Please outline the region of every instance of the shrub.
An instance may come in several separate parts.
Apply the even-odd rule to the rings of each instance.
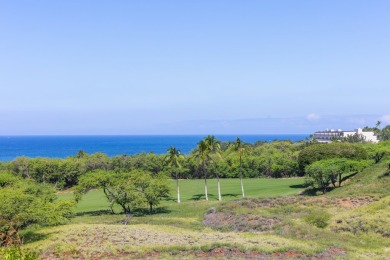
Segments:
[[[330,223],[328,223],[331,217],[331,215],[327,212],[324,210],[313,210],[312,212],[307,215],[304,219],[306,222],[319,228],[325,228]]]
[[[38,253],[37,253],[33,251],[23,250],[19,247],[17,246],[14,246],[10,247],[6,247],[0,248],[0,257],[1,259],[14,260],[34,260],[39,259]]]

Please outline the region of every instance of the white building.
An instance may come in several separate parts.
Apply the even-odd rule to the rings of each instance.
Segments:
[[[361,128],[359,128],[352,131],[344,131],[340,129],[336,130],[332,129],[328,129],[324,131],[318,131],[314,133],[313,138],[317,140],[319,142],[323,142],[327,143],[331,142],[336,138],[344,138],[350,136],[357,135],[361,136],[368,142],[378,143],[379,141],[375,133],[370,131],[368,132],[363,131]]]

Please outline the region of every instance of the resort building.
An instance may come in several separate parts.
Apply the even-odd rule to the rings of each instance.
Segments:
[[[344,131],[340,129],[335,130],[333,129],[328,129],[324,131],[318,131],[314,133],[313,138],[317,140],[319,142],[323,142],[327,143],[331,142],[336,139],[340,139],[345,138],[349,136],[358,135],[364,138],[365,141],[368,142],[378,143],[379,141],[377,137],[374,132],[370,131],[367,132],[362,130],[363,129],[359,128],[352,131]]]

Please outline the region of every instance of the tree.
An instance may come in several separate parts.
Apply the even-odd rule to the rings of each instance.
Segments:
[[[390,125],[388,125],[382,129],[379,136],[380,136],[380,139],[385,141],[390,140]]]
[[[114,214],[113,207],[116,204],[120,206],[125,214],[129,215],[132,211],[133,208],[137,208],[147,204],[149,207],[151,213],[153,209],[153,206],[158,205],[162,198],[167,197],[169,193],[169,188],[165,176],[159,175],[154,175],[149,172],[141,170],[133,170],[132,172],[120,173],[100,171],[90,172],[80,177],[79,183],[75,190],[75,198],[78,202],[82,197],[82,196],[92,189],[102,189],[109,203],[110,209]]]
[[[112,191],[110,190],[114,183],[116,177],[113,172],[108,172],[101,170],[90,172],[80,177],[79,182],[75,189],[75,199],[77,202],[82,199],[82,196],[92,189],[102,189],[109,203],[110,208],[112,213],[114,213],[113,207],[115,203],[115,200],[112,195]]]
[[[222,158],[221,153],[221,144],[219,140],[217,140],[214,136],[210,135],[209,135],[203,140],[206,142],[208,149],[209,153],[214,154],[217,158],[214,159],[214,160]],[[222,200],[221,195],[220,180],[219,176],[218,169],[216,169],[216,172],[218,184],[218,200],[220,201]]]
[[[344,158],[354,160],[363,160],[367,159],[368,155],[366,150],[359,144],[343,143],[339,143],[335,143],[323,144],[322,143],[316,144],[311,145],[301,150],[298,156],[298,161],[299,167],[301,174],[305,172],[305,167],[313,162],[325,159],[338,158]]]
[[[21,179],[9,173],[0,172],[0,246],[20,245],[23,242],[19,235],[19,231],[32,224],[53,225],[64,223],[71,217],[72,213],[71,208],[75,203],[68,201],[56,201],[55,190],[47,184],[39,184],[32,180]]]
[[[196,149],[195,152],[195,157],[198,161],[201,167],[204,176],[205,194],[205,198],[207,202],[208,200],[207,179],[207,172],[206,165],[210,158],[210,156],[207,142],[205,140],[201,140],[198,144]]]
[[[176,168],[181,168],[180,159],[182,156],[181,152],[174,147],[172,145],[167,151],[167,156],[166,161],[169,163],[167,164]],[[180,203],[180,191],[178,179],[178,172],[176,169],[175,173],[177,188],[177,202]]]
[[[24,157],[18,157],[10,163],[10,166],[11,170],[19,176],[26,178],[31,178],[30,173],[31,164],[28,158],[23,156]]]
[[[131,178],[137,191],[142,195],[149,207],[149,214],[152,214],[153,210],[153,206],[158,206],[162,198],[167,198],[169,195],[169,188],[166,177],[162,174],[154,176],[150,173],[143,171],[133,171]]]
[[[342,158],[335,158],[333,159],[329,159],[317,161],[306,167],[307,181],[308,184],[315,188],[320,188],[324,194],[331,182],[335,188],[336,187],[336,183],[338,180],[338,185],[340,188],[343,180],[342,175],[350,173],[358,172],[364,169],[368,164],[366,160],[359,161]]]
[[[330,183],[334,180],[334,175],[336,171],[337,173],[337,167],[334,165],[327,164],[326,162],[322,161],[317,161],[305,167],[305,171],[307,176],[306,183],[315,188],[321,189],[323,194],[325,194]]]
[[[75,197],[76,201],[81,200],[82,196],[92,189],[102,189],[109,203],[110,208],[113,214],[114,212],[113,208],[116,203],[117,204],[122,207],[124,214],[130,214],[131,206],[137,206],[140,200],[135,191],[134,184],[130,181],[130,177],[128,173],[119,173],[109,172],[100,170],[87,173],[80,177],[79,182],[75,189]]]
[[[243,198],[245,197],[244,190],[243,182],[242,177],[242,156],[244,155],[245,149],[243,142],[237,137],[236,141],[237,142],[233,143],[233,150],[236,151],[239,157],[240,167],[240,171],[239,169],[240,175],[240,181],[242,193]]]
[[[379,163],[384,157],[390,154],[390,142],[386,141],[382,141],[376,144],[370,144],[364,145],[365,150],[366,149],[369,158],[374,160],[375,163]]]

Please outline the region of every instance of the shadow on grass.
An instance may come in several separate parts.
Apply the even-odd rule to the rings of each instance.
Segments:
[[[341,179],[341,182],[343,182],[348,179],[356,175],[358,172],[356,172],[351,174],[347,176],[346,176]]]
[[[386,171],[386,172],[379,176],[378,175],[378,179],[389,178],[390,178],[390,171]]]
[[[111,210],[100,210],[96,211],[81,212],[74,214],[77,216],[94,216],[111,215],[121,216],[120,215],[126,216],[123,212],[123,211],[112,213]],[[136,208],[132,210],[131,215],[137,217],[150,215],[149,209],[143,208]],[[157,208],[153,208],[152,215],[157,214],[168,214],[172,211],[165,207],[155,207]]]
[[[237,197],[241,195],[242,194],[236,193],[238,194],[227,193],[226,194],[222,194],[222,197]]]
[[[310,188],[308,189],[304,189],[306,190],[302,191],[301,195],[310,196],[318,196],[319,194],[320,189],[314,188]]]
[[[130,214],[136,217],[146,216],[150,215],[161,214],[168,214],[172,212],[171,210],[170,210],[166,207],[156,207],[158,208],[153,208],[152,213],[153,214],[150,214],[149,209],[143,208],[134,209],[132,213]],[[122,213],[121,213],[121,214],[125,215]]]
[[[27,244],[43,240],[54,234],[58,233],[60,232],[53,232],[44,234],[38,233],[34,230],[25,230],[21,235],[21,236],[23,240],[23,244]]]
[[[205,201],[205,194],[196,194],[192,196],[192,200],[199,200],[204,199]],[[209,200],[211,198],[215,198],[217,197],[213,194],[208,193]]]
[[[112,213],[111,210],[98,210],[96,211],[80,212],[79,212],[74,215],[79,216],[93,216],[110,215],[119,215],[123,213]]]
[[[304,189],[308,187],[308,185],[306,184],[300,184],[296,185],[290,185],[289,187],[291,188]]]
[[[309,188],[302,191],[301,195],[310,196],[315,196],[324,195],[324,192],[323,194],[322,189],[316,188]],[[328,186],[326,190],[326,194],[338,188],[336,187],[334,187]]]
[[[169,197],[167,198],[165,198],[164,201],[175,202],[177,202],[177,198]]]

